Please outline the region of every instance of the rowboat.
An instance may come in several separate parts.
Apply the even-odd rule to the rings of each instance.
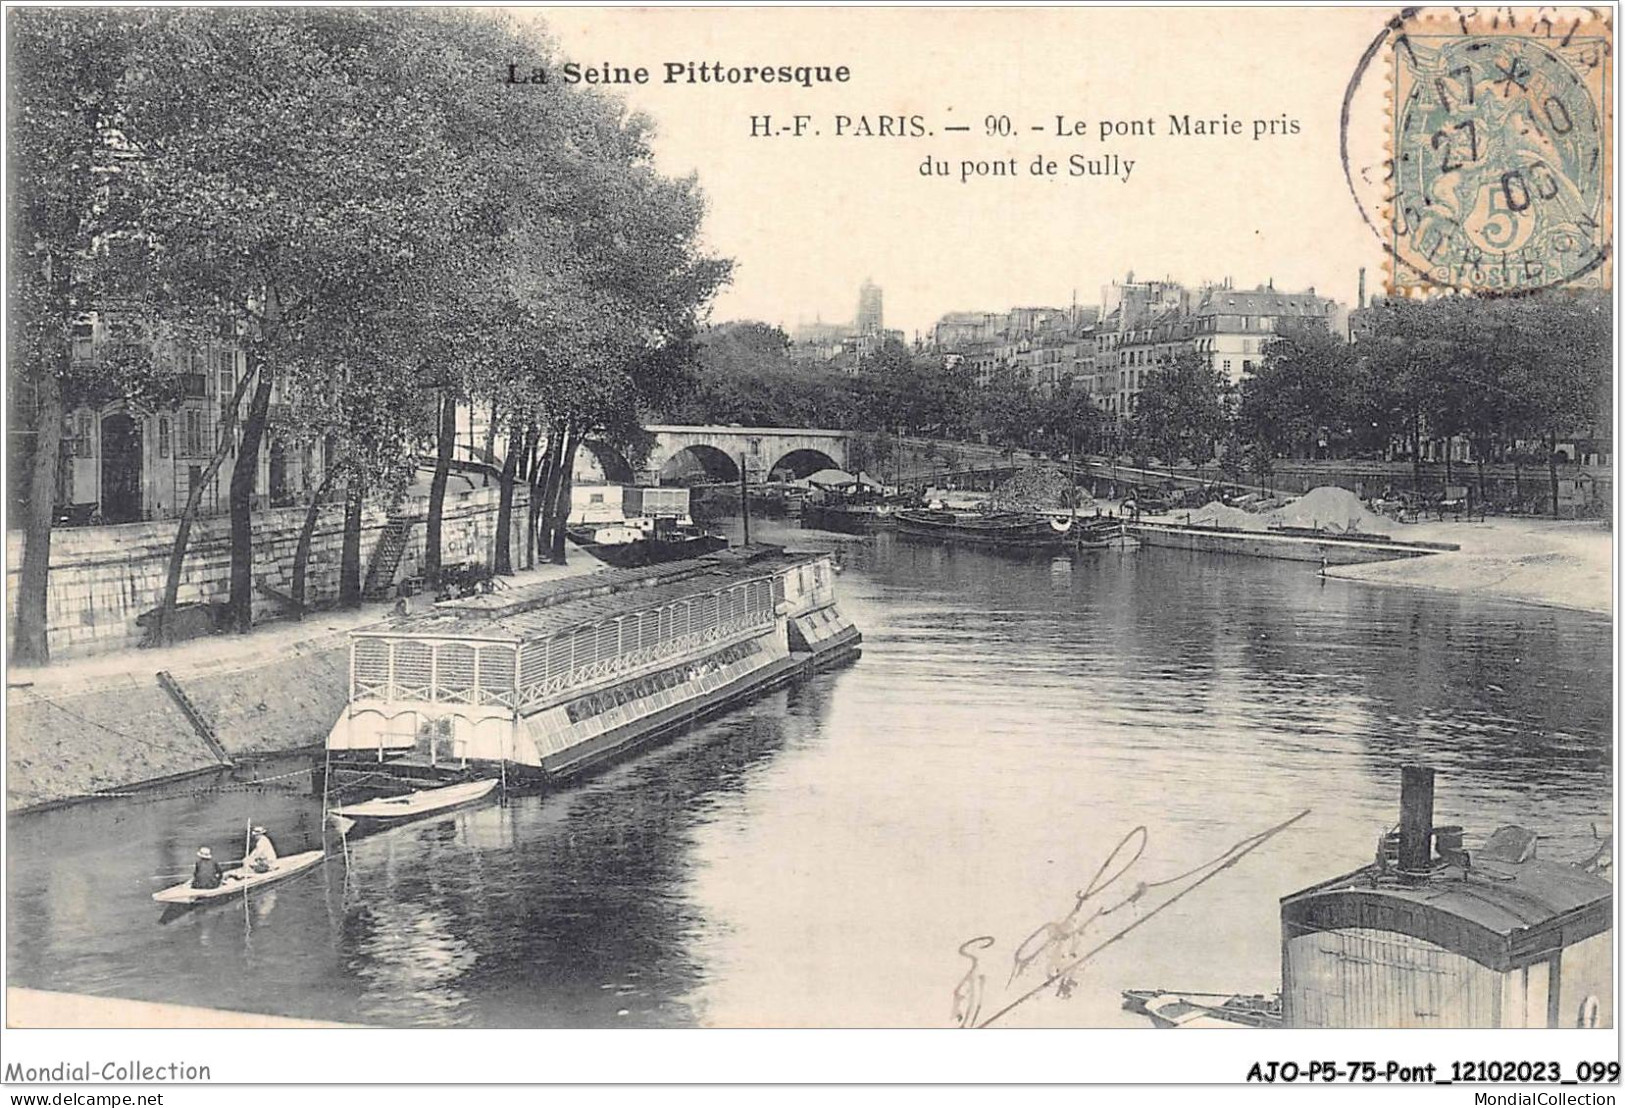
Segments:
[[[189,881],[152,894],[153,901],[168,905],[182,905],[204,903],[226,898],[290,878],[319,864],[326,855],[321,849],[282,857],[272,863],[266,872],[261,873],[239,867],[225,872],[220,886],[208,889],[193,888]]]
[[[1073,521],[1072,534],[1072,544],[1079,549],[1099,549],[1122,544],[1125,540],[1125,528],[1122,520],[1115,517],[1097,517],[1078,517]]]
[[[1282,1026],[1280,996],[1185,993],[1156,990],[1124,990],[1124,1009],[1147,1016],[1156,1027],[1165,1028],[1247,1027],[1272,1028]]]
[[[407,793],[399,796],[380,798],[332,809],[332,816],[362,823],[390,823],[417,818],[477,802],[487,796],[499,782],[493,778]]]

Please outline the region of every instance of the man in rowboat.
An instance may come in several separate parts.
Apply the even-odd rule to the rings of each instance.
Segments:
[[[197,889],[217,889],[222,883],[222,873],[217,863],[213,862],[211,849],[206,846],[199,848],[190,887]]]
[[[256,826],[251,829],[252,845],[242,864],[243,869],[256,873],[266,873],[277,859],[277,853],[264,827]]]

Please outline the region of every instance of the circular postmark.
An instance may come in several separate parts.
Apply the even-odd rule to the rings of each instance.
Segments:
[[[1514,294],[1562,285],[1601,285],[1611,250],[1612,131],[1608,113],[1612,33],[1605,13],[1522,10],[1498,8],[1492,12],[1409,9],[1390,21],[1364,54],[1345,94],[1341,139],[1345,175],[1362,215],[1385,248],[1390,293],[1451,290],[1485,294]]]

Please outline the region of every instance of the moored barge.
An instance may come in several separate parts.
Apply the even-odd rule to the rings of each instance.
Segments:
[[[831,556],[772,550],[727,551],[671,566],[617,570],[437,604],[431,611],[352,631],[349,702],[326,740],[330,768],[341,775],[347,770],[411,777],[457,776],[481,765],[515,779],[561,780],[663,737],[783,681],[856,657],[862,635],[837,607]]]
[[[800,527],[853,535],[865,535],[897,529],[897,506],[881,502],[860,504],[856,503],[814,504],[809,502],[803,505],[800,517]]]
[[[1613,1026],[1613,884],[1599,873],[1601,852],[1587,865],[1539,858],[1536,835],[1522,827],[1503,826],[1470,850],[1462,826],[1433,824],[1433,769],[1408,765],[1403,767],[1399,829],[1383,834],[1373,863],[1290,894],[1280,901],[1282,988],[1277,997],[1237,996],[1144,989],[1124,991],[1124,1007],[1146,1016],[1158,1027],[1242,1026],[1300,1028],[1580,1028]]]
[[[727,539],[696,526],[665,519],[633,520],[606,526],[568,526],[565,531],[571,542],[599,560],[617,568],[629,568],[685,560],[726,549],[729,544]]]
[[[1426,556],[1460,549],[1456,544],[1413,542],[1378,536],[1351,536],[1296,529],[1249,530],[1142,520],[1127,525],[1128,533],[1143,544],[1191,551],[1335,565],[1348,565]]]
[[[1026,550],[1061,550],[1070,545],[1073,519],[1028,512],[968,511],[918,509],[897,511],[896,517],[902,534],[911,537],[981,546]]]

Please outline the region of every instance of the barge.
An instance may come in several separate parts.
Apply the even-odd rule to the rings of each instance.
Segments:
[[[908,537],[962,544],[1020,550],[1063,550],[1072,543],[1073,519],[1029,512],[969,511],[918,509],[897,511],[896,516],[901,534]]]
[[[896,529],[898,525],[896,505],[881,502],[861,503],[815,504],[808,502],[803,505],[800,517],[800,527],[853,535],[867,535]]]
[[[607,526],[567,526],[566,533],[571,542],[602,562],[618,568],[627,568],[678,561],[716,552],[727,548],[729,544],[725,537],[711,533],[697,526],[663,518],[630,520]]]
[[[615,570],[436,604],[432,610],[351,631],[349,699],[326,740],[330,773],[378,773],[407,778],[456,778],[476,767],[512,779],[545,783],[565,779],[664,737],[775,685],[857,657],[862,635],[837,606],[831,555],[746,548],[666,566]]]
[[[639,567],[693,558],[728,548],[728,539],[695,525],[690,516],[690,494],[687,488],[599,486],[587,486],[572,490],[573,504],[565,532],[570,541],[597,559],[617,568]]]
[[[1400,825],[1381,837],[1372,863],[1288,895],[1280,901],[1281,991],[1275,998],[1127,989],[1123,1005],[1161,1027],[1239,1026],[1301,1028],[1585,1028],[1613,1026],[1613,884],[1602,875],[1601,853],[1584,865],[1539,858],[1537,835],[1519,826],[1501,827],[1469,851],[1463,827],[1433,825],[1434,770],[1419,765],[1402,768]]]
[[[1128,525],[1128,533],[1140,540],[1142,544],[1200,552],[1308,562],[1327,565],[1347,565],[1418,557],[1460,549],[1456,544],[1413,542],[1376,536],[1351,536],[1290,530],[1252,530],[1142,520]]]

